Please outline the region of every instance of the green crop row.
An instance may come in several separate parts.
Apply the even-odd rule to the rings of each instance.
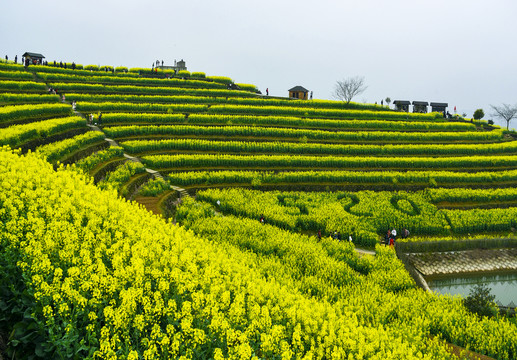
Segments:
[[[242,90],[243,90],[255,93],[258,92],[258,87],[257,89],[256,85],[250,84],[240,83],[235,84]]]
[[[143,95],[180,96],[184,96],[188,95],[193,96],[222,97],[254,97],[255,94],[243,91],[239,91],[223,89],[207,89],[180,87],[139,86],[123,85],[109,85],[95,84],[73,83],[54,82],[49,85],[63,92],[79,92],[99,94],[128,94]]]
[[[65,157],[86,146],[103,141],[105,137],[103,133],[94,131],[90,131],[90,132],[60,141],[38,147],[35,151],[46,159],[49,162],[53,163]]]
[[[214,82],[223,84],[227,85],[233,83],[233,81],[231,78],[222,76],[206,76],[206,79]]]
[[[112,146],[108,148],[97,152],[79,160],[74,165],[75,169],[80,169],[84,173],[88,173],[93,170],[98,166],[103,163],[109,160],[114,158],[123,156],[123,149],[120,147]]]
[[[159,155],[143,157],[143,161],[151,168],[161,169],[174,168],[218,168],[222,167],[235,168],[264,168],[289,169],[294,168],[331,169],[391,169],[403,170],[426,169],[455,170],[487,170],[501,168],[505,169],[517,167],[517,156],[475,156],[438,158],[426,157],[369,157],[305,156],[283,155],[251,155],[247,156],[222,154],[178,154],[176,155]]]
[[[438,113],[421,114],[419,113],[405,113],[390,111],[351,110],[345,109],[327,109],[300,107],[272,106],[231,105],[215,105],[210,108],[210,113],[219,114],[233,114],[256,115],[271,115],[292,116],[312,118],[326,118],[349,119],[381,119],[405,121],[447,121]]]
[[[227,102],[226,98],[220,97],[192,96],[181,95],[177,96],[163,95],[115,95],[93,94],[89,94],[67,93],[66,96],[67,100],[81,102],[112,102],[116,103],[120,102],[133,103],[142,103],[157,104],[161,103],[188,104],[212,104],[223,103]]]
[[[47,120],[20,125],[16,125],[1,129],[0,130],[0,145],[9,145],[12,147],[17,147],[25,142],[39,138],[44,138],[61,132],[66,130],[84,127],[86,125],[86,121],[80,117],[67,117],[61,118]]]
[[[232,99],[228,101],[229,104],[236,105],[266,106],[285,107],[306,108],[329,109],[344,109],[367,110],[376,111],[391,112],[388,107],[374,104],[368,104],[351,102],[347,103],[342,101],[324,100],[297,100],[286,98],[282,98],[260,97],[262,98],[242,99]]]
[[[121,126],[107,127],[103,129],[108,135],[116,138],[134,136],[169,135],[214,136],[225,136],[282,139],[317,141],[344,142],[348,141],[363,142],[371,141],[392,143],[409,142],[433,142],[443,143],[448,142],[501,141],[503,136],[502,131],[480,132],[408,132],[352,131],[348,132],[282,128],[271,128],[248,126],[204,126],[188,125],[136,126]],[[104,110],[92,105],[91,110]],[[191,107],[199,107],[199,105],[191,105]],[[181,111],[181,108],[176,111]]]
[[[139,124],[158,123],[163,124],[185,123],[187,117],[183,114],[167,113],[168,114],[158,113],[120,113],[113,112],[109,113],[103,114],[103,124],[118,124],[135,123]],[[194,115],[195,114],[190,114],[189,117]]]
[[[334,184],[391,185],[430,187],[446,187],[481,186],[496,186],[500,184],[517,184],[517,170],[501,171],[488,171],[471,173],[465,172],[437,171],[409,171],[405,172],[389,171],[342,171],[337,170],[329,171],[312,171],[283,171],[278,173],[270,171],[211,171],[179,172],[171,173],[169,177],[170,183],[174,185],[191,186],[208,184],[217,185],[239,184],[254,185],[297,184],[330,185]]]
[[[25,69],[23,65],[22,64],[18,64],[10,63],[0,62],[0,70],[3,71],[24,71]]]
[[[129,181],[132,176],[145,172],[145,167],[139,162],[128,161],[123,164],[119,166],[112,172],[108,173],[105,179],[97,185],[102,189],[114,189],[120,191],[123,185]]]
[[[478,155],[517,154],[517,142],[510,142],[491,144],[451,144],[447,145],[421,144],[387,145],[354,145],[307,143],[271,142],[239,141],[217,141],[198,139],[166,139],[164,140],[135,140],[123,142],[121,146],[130,153],[154,152],[173,150],[187,150],[209,152],[260,153],[307,154],[339,155],[354,156],[364,155],[375,156],[416,156],[439,155],[453,156]]]
[[[483,209],[461,210],[442,210],[449,222],[452,229],[455,233],[479,233],[493,231],[512,231],[512,228],[517,227],[517,207],[510,207],[512,208],[498,209]]]
[[[178,112],[183,113],[200,112],[204,112],[208,109],[206,105],[172,104],[163,105],[165,104],[139,103],[130,103],[108,102],[79,102],[76,106],[76,110],[83,112],[108,112],[113,111],[118,112],[122,111],[139,112]]]
[[[298,128],[309,128],[343,130],[368,130],[413,131],[475,131],[475,125],[470,123],[452,122],[408,122],[377,120],[338,120],[306,119],[291,117],[263,116],[245,116],[201,114],[190,114],[186,119],[175,114],[137,113],[109,113],[104,117],[106,122],[114,124],[135,123],[187,123],[205,125],[252,125],[285,127]]]
[[[24,119],[30,119],[40,117],[47,117],[63,115],[70,115],[72,109],[69,105],[57,103],[58,104],[46,104],[26,105],[22,105],[8,106],[0,107],[0,123],[5,122],[16,121]]]
[[[84,77],[97,76],[101,77],[108,76],[114,77],[113,76],[129,78],[137,78],[138,74],[128,72],[120,71],[116,71],[113,74],[112,71],[93,70],[78,69],[72,70],[71,64],[67,64],[67,69],[59,67],[49,66],[38,66],[32,69],[38,72],[36,73],[43,74],[41,73],[50,74],[61,74],[73,76],[86,76]]]
[[[339,120],[317,119],[308,119],[295,117],[231,115],[199,114],[191,114],[188,119],[188,123],[199,124],[222,124],[245,125],[261,125],[289,127],[299,127],[323,129],[337,129],[344,130],[348,129],[371,130],[410,131],[471,131],[476,129],[475,124],[460,122],[428,122],[406,121],[372,120]]]
[[[59,74],[52,74],[38,73],[36,74],[47,82],[72,82],[76,83],[78,82],[93,83],[113,85],[119,84],[144,85],[168,87],[183,87],[206,88],[213,88],[226,89],[225,85],[220,83],[197,80],[185,80],[173,78],[165,79],[141,78],[142,77],[135,78],[111,76],[82,76]]]
[[[48,103],[57,102],[60,100],[58,95],[48,94],[29,94],[7,93],[0,93],[0,103],[8,104],[15,103]]]
[[[31,81],[25,81],[21,82],[17,81],[0,81],[0,91],[6,92],[7,91],[28,91],[35,92],[33,91],[45,92],[47,89],[45,84],[35,82]]]
[[[433,203],[447,202],[452,204],[461,203],[481,203],[517,201],[517,188],[487,189],[443,189],[428,189],[428,195]]]
[[[1,71],[0,69],[0,79],[5,79],[17,81],[33,81],[34,79],[33,75],[30,73],[23,71]]]

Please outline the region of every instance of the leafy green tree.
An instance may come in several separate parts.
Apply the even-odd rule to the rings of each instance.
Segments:
[[[385,100],[386,104],[387,102],[388,108],[391,102],[391,98],[389,97],[388,96]]]
[[[483,284],[479,284],[472,288],[469,294],[463,301],[464,305],[468,310],[481,316],[491,316],[495,315],[497,311],[497,307],[494,302],[495,295],[491,295],[491,289],[487,285]]]
[[[479,109],[475,110],[475,111],[473,115],[473,117],[475,120],[479,120],[483,118],[485,114],[484,113],[483,109]]]

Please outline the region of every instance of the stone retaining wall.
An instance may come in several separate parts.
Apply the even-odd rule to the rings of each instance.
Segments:
[[[493,250],[473,250],[437,253],[415,253],[405,254],[406,260],[424,276],[473,273],[499,271],[517,271],[517,249],[495,249]]]

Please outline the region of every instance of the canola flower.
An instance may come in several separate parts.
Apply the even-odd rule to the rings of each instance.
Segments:
[[[362,279],[360,286],[346,285],[333,302],[306,293],[296,277],[281,278],[286,270],[281,262],[277,273],[271,267],[266,278],[260,257],[232,246],[207,241],[169,223],[136,205],[118,198],[114,192],[101,190],[88,183],[83,176],[65,169],[55,172],[50,165],[33,154],[21,156],[9,151],[0,151],[0,219],[1,260],[10,265],[7,269],[19,272],[34,307],[29,310],[35,328],[48,335],[39,345],[49,358],[76,356],[83,358],[194,358],[221,357],[238,358],[255,356],[294,358],[364,357],[375,359],[452,359],[441,342],[440,337],[504,359],[515,357],[515,326],[502,319],[480,319],[467,313],[459,301],[427,294],[417,289],[389,291],[404,273],[385,270],[403,268],[389,249],[379,249],[367,275],[350,273],[354,278]],[[312,280],[316,284],[327,278],[332,273],[322,273]],[[1,279],[3,284],[12,278],[5,272]],[[397,303],[396,307],[385,307],[386,303]],[[428,334],[439,335],[433,341]],[[331,266],[322,262],[323,270]]]

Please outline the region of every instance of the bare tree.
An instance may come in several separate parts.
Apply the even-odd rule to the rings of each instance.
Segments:
[[[368,88],[364,83],[365,81],[364,77],[355,76],[357,77],[352,77],[337,81],[335,87],[333,95],[336,99],[341,100],[349,104],[353,97],[362,93]]]
[[[513,106],[506,104],[501,104],[503,105],[499,106],[490,105],[493,110],[495,111],[492,115],[492,116],[504,119],[507,123],[507,130],[509,130],[509,124],[512,119],[517,118],[517,105],[513,105]]]

